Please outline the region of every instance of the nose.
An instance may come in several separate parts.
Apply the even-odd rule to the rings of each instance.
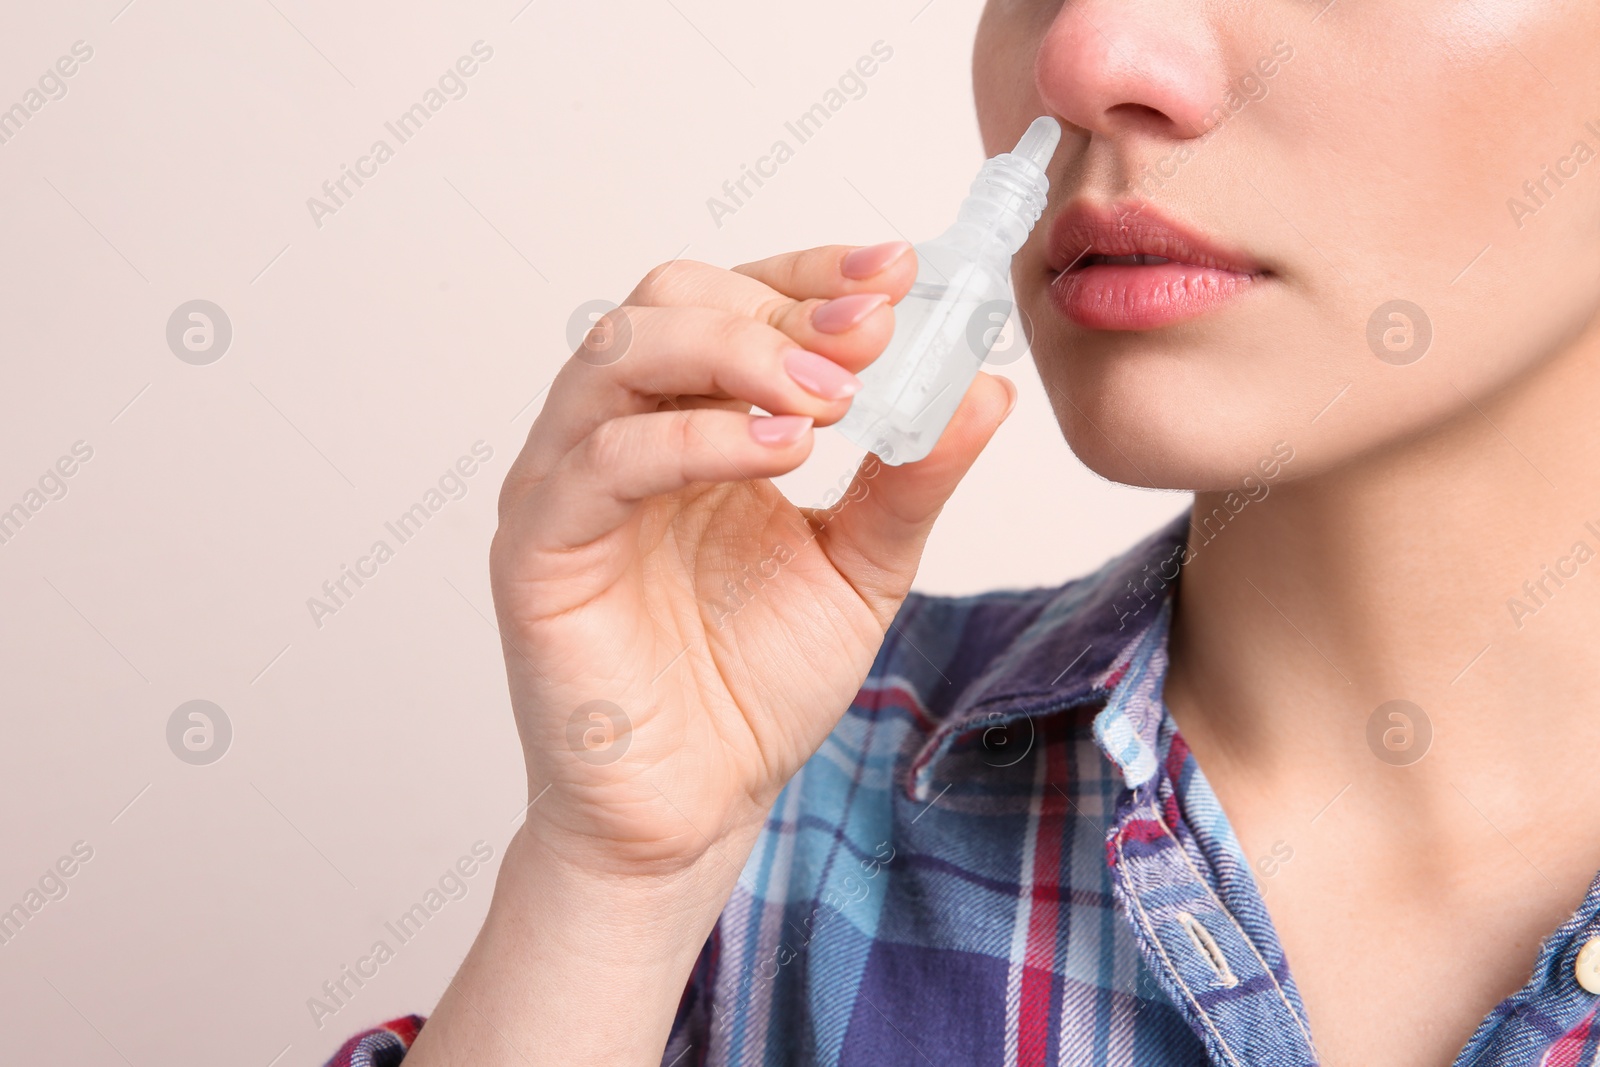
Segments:
[[[1189,139],[1202,135],[1227,83],[1219,45],[1200,8],[1208,6],[1188,0],[1066,0],[1053,20],[1036,54],[1035,80],[1043,103],[1066,121],[1093,135],[1116,136],[1138,131],[1166,139]]]

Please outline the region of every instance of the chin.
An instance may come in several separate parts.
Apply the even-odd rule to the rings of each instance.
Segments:
[[[1052,356],[1062,350],[1041,338],[1035,348],[1037,366],[1067,444],[1086,466],[1108,480],[1143,488],[1201,492],[1237,490],[1250,478],[1281,482],[1299,474],[1293,456],[1305,454],[1314,432],[1306,419],[1285,418],[1282,408],[1208,359],[1204,349],[1186,349],[1181,356],[1123,345],[1116,354],[1078,349],[1069,359]]]

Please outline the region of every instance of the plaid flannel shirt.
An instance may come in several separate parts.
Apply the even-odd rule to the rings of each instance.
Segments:
[[[903,604],[865,683],[835,731],[781,794],[683,993],[662,1065],[963,1065],[1104,1064],[1113,1067],[1316,1064],[1307,1018],[1246,856],[1161,699],[1172,597],[1186,548],[1187,518],[1182,516],[1097,572],[1059,587],[946,598],[914,594]],[[1458,1067],[1592,1064],[1600,1048],[1595,997],[1576,982],[1577,951],[1600,932],[1599,878],[1573,916],[1545,940],[1528,983],[1487,1015],[1456,1059]],[[350,1039],[329,1067],[382,1067],[399,1062],[422,1020],[411,1016]]]

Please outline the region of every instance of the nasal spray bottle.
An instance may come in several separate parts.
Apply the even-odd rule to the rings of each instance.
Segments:
[[[894,465],[920,460],[929,453],[951,419],[1014,308],[1010,279],[1011,258],[1025,241],[1044,208],[1049,184],[1044,170],[1058,145],[1062,130],[1055,120],[1045,115],[1033,121],[1015,149],[985,161],[961,206],[955,224],[942,235],[914,247],[920,264],[915,284],[894,309],[896,324],[892,339],[881,355],[858,375],[863,384],[845,417],[834,425],[847,439]]]

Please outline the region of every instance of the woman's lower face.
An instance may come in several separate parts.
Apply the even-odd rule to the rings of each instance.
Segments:
[[[1069,443],[1092,468],[1115,480],[1169,488],[1225,491],[1283,440],[1296,448],[1295,479],[1320,474],[1422,438],[1536,379],[1556,376],[1560,392],[1596,386],[1587,369],[1600,355],[1600,89],[1600,6],[1553,0],[1250,0],[1067,0],[990,0],[979,26],[972,75],[985,147],[1002,152],[1037,114],[1057,115],[1067,130],[1051,168],[1051,202],[1016,264],[1017,297],[1032,326],[1032,350]],[[1165,250],[1177,252],[1173,263],[1105,259]]]

